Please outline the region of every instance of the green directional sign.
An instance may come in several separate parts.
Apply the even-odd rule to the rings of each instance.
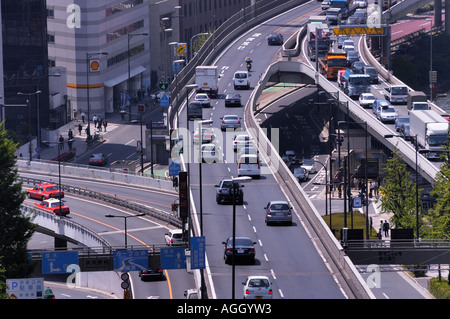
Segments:
[[[167,89],[169,84],[167,80],[164,79],[160,79],[159,83],[158,84],[158,85],[160,89],[161,90],[165,91]]]

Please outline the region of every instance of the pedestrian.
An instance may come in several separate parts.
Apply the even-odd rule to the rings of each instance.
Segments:
[[[97,123],[98,123],[97,127],[100,131],[101,130],[102,124],[102,119],[99,115],[98,119]]]
[[[124,120],[125,112],[123,111],[120,112],[122,123]]]
[[[64,149],[64,139],[62,135],[60,135],[59,140],[59,149],[62,150]]]
[[[72,151],[72,146],[73,140],[69,139],[68,142],[69,151]]]
[[[71,140],[73,139],[73,133],[71,129],[69,129],[68,134],[68,139]]]
[[[81,114],[82,120],[83,125],[85,123],[85,119],[86,115],[83,111]]]
[[[107,122],[107,121],[105,118],[103,121],[104,132],[106,132]]]
[[[382,238],[382,230],[380,226],[378,233],[377,234],[378,239],[381,240]]]
[[[370,182],[369,185],[369,190],[370,190],[369,194],[369,198],[372,198],[373,196],[373,182]]]
[[[383,225],[383,229],[385,237],[388,237],[389,235],[389,224],[387,220],[386,219]]]
[[[373,184],[374,192],[375,195],[378,199],[378,193],[379,195],[378,190],[379,186],[378,181],[377,179],[375,182],[374,180],[374,186]]]
[[[93,116],[94,128],[97,127],[98,117],[95,115]]]
[[[81,122],[78,126],[79,135],[81,136],[82,128]]]

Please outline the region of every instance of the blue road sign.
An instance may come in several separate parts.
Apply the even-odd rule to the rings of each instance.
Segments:
[[[78,252],[50,252],[42,254],[42,274],[51,274],[70,273],[73,271],[68,271],[67,268],[68,266],[73,264],[78,265]]]
[[[170,101],[169,103],[169,98],[165,95],[163,95],[160,100],[160,106],[163,107],[169,107]]]
[[[145,270],[148,269],[148,250],[118,250],[114,252],[113,256],[114,266],[114,271],[119,271],[124,272]]]
[[[205,267],[205,238],[206,237],[203,236],[199,237],[191,237],[190,241],[191,253],[191,269],[204,269]]]
[[[178,174],[181,170],[181,168],[180,164],[174,161],[172,161],[169,166],[169,176],[178,176]]]
[[[6,279],[7,286],[6,291],[9,296],[13,298],[22,299],[35,299],[42,298],[43,293],[44,289],[44,278],[20,278],[18,279]]]
[[[362,206],[362,201],[361,197],[354,197],[353,200],[353,208],[361,208]]]
[[[161,269],[186,269],[186,265],[185,263],[186,259],[185,254],[185,248],[178,248],[180,247],[175,248],[171,247],[172,248],[161,248]]]

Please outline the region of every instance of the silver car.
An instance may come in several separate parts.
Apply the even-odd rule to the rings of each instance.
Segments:
[[[241,128],[241,126],[240,117],[236,115],[226,115],[222,117],[221,118],[221,130],[224,131],[227,129],[236,129]]]
[[[292,224],[292,208],[287,201],[270,201],[264,209],[266,213],[265,220],[266,225],[269,225],[271,223],[285,223]]]

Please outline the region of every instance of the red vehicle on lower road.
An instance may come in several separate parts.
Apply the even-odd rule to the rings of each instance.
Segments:
[[[39,184],[35,185],[32,189],[27,189],[26,191],[28,198],[33,198],[43,200],[51,198],[64,198],[64,192],[59,190],[58,186],[54,184],[49,183],[45,183],[43,184]]]
[[[43,201],[39,203],[35,203],[35,206],[42,209],[47,210],[57,215],[64,216],[70,214],[70,210],[68,206],[64,205],[62,200],[60,204],[60,200],[55,198],[50,198],[52,199],[43,200]]]

